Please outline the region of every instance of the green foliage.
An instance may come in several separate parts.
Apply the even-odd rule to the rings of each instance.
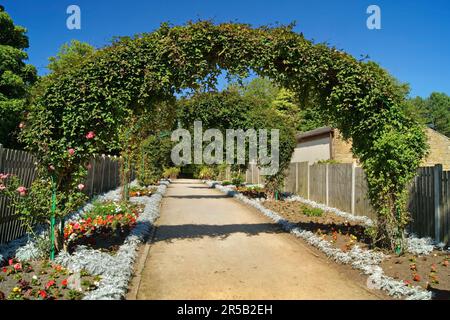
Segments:
[[[37,74],[34,67],[23,62],[29,58],[25,50],[29,47],[28,38],[26,35],[27,30],[20,26],[15,25],[9,15],[0,7],[0,144],[10,148],[17,148],[19,145],[17,141],[17,136],[19,128],[19,124],[23,116],[29,96],[29,92],[31,85],[37,80]]]
[[[95,52],[95,48],[87,43],[81,42],[77,40],[73,40],[69,43],[66,43],[61,46],[57,55],[49,58],[49,63],[47,67],[51,72],[50,77],[60,76],[67,72],[79,68],[83,63],[86,60]]]
[[[176,179],[180,173],[180,168],[176,167],[168,167],[170,168],[165,168],[163,171],[163,177],[166,179]]]
[[[419,97],[408,100],[405,105],[406,111],[408,114],[415,118],[420,122],[449,137],[450,137],[450,97],[444,93],[433,92],[426,100]]]
[[[147,186],[156,184],[163,175],[164,169],[170,162],[170,154],[172,146],[172,142],[170,141],[170,137],[163,137],[160,134],[152,135],[141,142],[140,151],[136,165],[138,181],[141,185]]]
[[[232,183],[232,182],[228,180],[224,180],[223,182],[222,180],[222,185],[225,186],[231,185]]]
[[[318,208],[314,208],[306,206],[302,206],[301,209],[303,214],[309,217],[320,217],[322,216],[324,212],[322,209]]]
[[[333,159],[329,159],[325,160],[321,160],[317,161],[317,164],[337,164],[341,163],[340,161]]]
[[[213,168],[208,166],[202,166],[200,169],[200,170],[197,177],[200,179],[207,180],[211,180],[215,179],[216,175],[216,174]]]
[[[244,175],[238,172],[233,172],[231,177],[231,181],[232,185],[239,186],[243,185],[245,181]]]
[[[405,91],[388,73],[373,62],[362,62],[343,52],[322,44],[314,44],[292,30],[292,26],[271,28],[267,27],[253,28],[246,24],[226,23],[215,25],[207,20],[185,25],[170,27],[164,23],[157,31],[132,38],[122,38],[109,47],[97,51],[77,70],[64,75],[52,84],[36,99],[29,115],[22,139],[37,157],[42,169],[54,164],[58,178],[58,190],[65,192],[72,189],[74,181],[81,176],[80,170],[92,155],[113,147],[120,148],[115,137],[130,123],[125,121],[133,114],[140,115],[154,106],[154,102],[166,100],[178,91],[188,88],[214,87],[222,70],[226,69],[230,74],[245,77],[251,69],[262,77],[269,77],[279,86],[294,92],[299,97],[315,97],[321,115],[332,121],[330,125],[339,128],[345,140],[352,138],[354,155],[360,159],[367,176],[371,201],[379,215],[379,230],[386,244],[394,248],[404,236],[403,231],[407,220],[406,205],[407,185],[414,176],[427,147],[423,127],[404,113]],[[284,169],[293,151],[292,130],[281,124],[285,119],[276,112],[265,117],[255,115],[256,127],[281,128],[283,137],[281,145],[280,170]],[[92,130],[96,132],[96,140],[86,140],[85,135]],[[69,158],[67,148],[76,148],[76,153]],[[278,176],[274,180],[274,187],[279,186]]]

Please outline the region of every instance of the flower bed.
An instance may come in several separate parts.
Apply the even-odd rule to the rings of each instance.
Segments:
[[[68,297],[67,292],[63,291],[63,296],[55,297],[61,299],[121,299],[128,290],[128,282],[132,274],[134,261],[137,253],[137,247],[150,232],[154,221],[159,215],[159,207],[162,197],[169,182],[163,181],[157,188],[155,193],[150,197],[130,198],[134,208],[141,208],[135,219],[126,219],[132,223],[127,236],[121,240],[121,245],[116,247],[113,254],[101,250],[90,245],[78,245],[74,247],[72,252],[60,252],[55,259],[55,263],[69,270],[69,274],[84,274],[85,280],[95,284],[89,286],[90,290],[85,292],[81,295],[73,292]],[[27,261],[31,264],[38,263],[42,253],[35,241],[25,236],[0,247],[0,261],[8,261],[8,257],[15,257],[21,261]],[[88,203],[80,210],[72,215],[66,222],[66,230],[73,229],[74,223],[80,223],[91,212],[95,212],[96,203]],[[116,189],[96,198],[98,202],[119,202],[121,197],[121,188]],[[37,230],[38,237],[46,238],[46,232],[42,230]],[[105,210],[106,220],[108,215],[108,210]],[[39,282],[45,283],[46,278]],[[8,279],[8,286],[12,286]],[[60,284],[55,283],[59,288]]]
[[[155,187],[146,187],[134,186],[130,188],[129,192],[129,196],[132,197],[150,196],[157,191]]]
[[[263,187],[257,186],[240,186],[235,189],[240,193],[249,198],[254,199],[266,199],[267,197],[267,192]]]
[[[36,260],[29,262],[20,262],[14,259],[9,259],[8,263],[0,268],[0,300],[58,300],[62,299],[69,300],[78,300],[83,298],[87,292],[91,291],[96,289],[101,277],[91,275],[84,270],[78,273],[74,273],[64,268],[60,265],[52,263],[47,260]]]
[[[382,252],[366,249],[356,243],[346,250],[342,250],[336,246],[322,235],[318,235],[311,231],[303,229],[295,223],[275,212],[267,208],[263,205],[264,201],[258,201],[248,198],[236,191],[230,188],[222,186],[216,182],[206,182],[210,187],[214,187],[227,195],[232,196],[245,203],[255,208],[274,221],[282,226],[285,230],[306,241],[323,252],[329,257],[337,262],[350,265],[354,268],[369,276],[368,283],[372,288],[384,290],[390,295],[394,297],[405,297],[408,299],[432,299],[432,293],[421,287],[406,283],[385,274],[381,265],[382,261],[386,259],[386,255]],[[349,215],[344,213],[341,216]]]
[[[154,221],[159,215],[159,209],[161,200],[169,182],[163,181],[151,197],[142,197],[129,199],[133,202],[145,205],[144,209],[137,219],[136,224],[117,251],[115,256],[86,246],[78,246],[73,253],[65,252],[61,252],[56,258],[57,262],[71,270],[77,271],[84,269],[92,274],[101,276],[102,278],[97,289],[90,292],[82,299],[93,300],[102,300],[119,299],[123,298],[128,289],[128,283],[133,271],[133,266],[137,253],[138,245],[143,242],[146,236],[149,235]]]
[[[142,205],[131,204],[129,203],[108,201],[103,203],[99,202],[95,203],[90,211],[84,213],[81,219],[67,223],[64,229],[64,237],[68,245],[69,252],[73,252],[78,245],[84,245],[110,252],[116,252],[118,248],[122,243],[132,228],[136,225],[136,221],[143,208]]]
[[[366,249],[370,248],[375,249],[372,244],[371,238],[367,235],[366,226],[354,221],[349,221],[342,216],[338,216],[332,212],[323,210],[319,208],[314,208],[299,201],[267,201],[263,202],[263,206],[275,212],[290,222],[294,223],[301,228],[312,232],[323,239],[331,243],[334,247],[346,252],[356,245]],[[437,250],[435,250],[425,256],[421,256],[417,254],[410,253],[400,256],[390,256],[388,252],[383,252],[386,254],[385,258],[381,263],[382,268],[387,275],[397,280],[403,281],[406,285],[412,285],[419,286],[432,292],[436,293],[436,298],[443,299],[450,299],[450,267],[448,267],[449,253]],[[311,215],[310,212],[315,209],[321,212],[320,216]]]

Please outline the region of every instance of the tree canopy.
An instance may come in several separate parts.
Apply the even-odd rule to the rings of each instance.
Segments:
[[[0,6],[0,143],[7,147],[13,148],[18,146],[17,138],[17,134],[20,121],[23,117],[30,87],[36,81],[37,77],[36,69],[30,65],[23,62],[29,58],[25,50],[29,45],[28,38],[26,35],[27,30],[21,26],[15,25],[10,16],[5,12],[3,7]]]
[[[450,97],[444,93],[433,92],[428,98],[415,97],[407,101],[406,106],[407,113],[414,117],[419,121],[433,129],[449,137],[450,137]]]

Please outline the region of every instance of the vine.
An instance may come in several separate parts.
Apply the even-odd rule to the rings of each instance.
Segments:
[[[117,138],[129,114],[152,113],[156,101],[163,101],[184,89],[215,85],[218,74],[225,69],[232,75],[245,76],[251,70],[262,76],[266,76],[300,96],[312,92],[316,93],[321,103],[318,111],[330,118],[346,139],[353,139],[353,152],[360,160],[367,175],[370,199],[379,215],[378,222],[380,239],[393,249],[402,244],[403,231],[408,219],[406,208],[407,185],[414,176],[427,147],[424,131],[420,125],[405,115],[402,108],[406,96],[390,75],[373,62],[362,62],[341,51],[323,44],[314,44],[292,30],[292,26],[270,28],[266,27],[254,28],[244,24],[226,23],[216,25],[208,20],[175,27],[164,24],[155,32],[120,39],[110,46],[97,51],[78,68],[58,78],[37,99],[30,111],[21,138],[38,158],[41,167],[55,166],[58,179],[57,190],[64,193],[79,182],[78,171],[94,153],[120,148]],[[85,139],[90,130],[96,133],[95,141]],[[68,158],[68,149],[75,149],[75,153]]]

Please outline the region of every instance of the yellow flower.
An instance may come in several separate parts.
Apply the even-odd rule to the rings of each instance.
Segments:
[[[22,290],[18,287],[14,287],[12,291],[15,293],[20,293],[21,291]]]

